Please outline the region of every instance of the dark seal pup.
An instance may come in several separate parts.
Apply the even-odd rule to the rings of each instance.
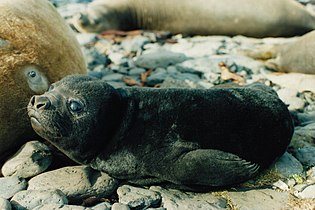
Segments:
[[[169,89],[127,88],[115,89],[103,81],[94,79],[87,76],[70,76],[54,84],[49,91],[42,95],[32,97],[28,106],[28,113],[33,127],[38,134],[49,141],[72,159],[79,163],[88,165],[95,169],[103,171],[113,177],[134,183],[147,185],[167,181],[176,185],[192,187],[196,189],[201,186],[222,186],[236,184],[252,178],[259,171],[266,168],[284,153],[290,141],[293,130],[292,120],[285,104],[280,100],[272,89],[261,84],[256,84],[246,87],[199,89]]]

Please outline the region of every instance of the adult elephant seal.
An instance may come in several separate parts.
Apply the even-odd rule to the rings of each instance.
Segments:
[[[81,76],[70,76],[56,83],[45,94],[32,97],[28,106],[28,113],[33,127],[38,134],[49,141],[72,159],[79,163],[88,165],[95,169],[103,171],[116,178],[126,180],[133,183],[145,185],[167,181],[176,185],[191,187],[197,189],[202,186],[222,186],[235,184],[249,179],[270,165],[275,159],[283,154],[290,141],[293,130],[292,120],[285,104],[280,100],[272,89],[261,84],[257,84],[246,87],[224,88],[215,88],[207,90],[195,89],[167,89],[127,88],[115,89],[103,81]]]
[[[50,83],[57,81],[67,75],[75,73],[85,73],[85,62],[78,43],[75,38],[71,30],[50,3],[46,0],[0,0],[0,107],[0,156],[12,148],[21,145],[25,140],[30,140],[35,134],[30,125],[26,110],[27,104],[31,96],[35,94],[40,94],[46,91]]]
[[[96,0],[90,4],[84,12],[73,21],[75,26],[79,31],[94,32],[100,32],[111,29],[118,30],[132,30],[136,29],[165,30],[175,33],[180,33],[192,35],[244,35],[254,37],[281,36],[290,36],[302,34],[315,29],[315,17],[300,4],[293,0],[223,0],[164,0],[157,0],[153,1],[143,0]]]
[[[269,54],[272,58],[266,61],[266,66],[271,69],[278,71],[285,72],[293,72],[309,74],[315,74],[315,30],[300,37],[295,41],[277,46],[275,46],[268,50],[268,52],[261,51],[260,54]]]

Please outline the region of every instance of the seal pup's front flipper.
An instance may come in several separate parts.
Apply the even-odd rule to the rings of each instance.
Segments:
[[[216,187],[232,185],[240,183],[245,181],[255,176],[261,167],[257,164],[243,159],[238,156],[231,153],[218,150],[210,149],[198,149],[182,154],[177,160],[170,164],[166,171],[164,168],[164,177],[161,178],[180,185],[193,186],[209,186]]]

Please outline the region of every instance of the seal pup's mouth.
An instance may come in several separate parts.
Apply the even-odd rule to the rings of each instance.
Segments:
[[[39,118],[39,113],[34,109],[32,107],[28,106],[28,115],[30,119],[31,124],[34,129],[34,130],[39,131],[39,130],[43,130],[43,128],[42,124],[41,124],[39,119],[40,117]]]

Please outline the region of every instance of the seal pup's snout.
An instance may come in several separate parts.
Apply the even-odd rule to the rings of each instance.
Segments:
[[[41,95],[37,96],[32,96],[31,100],[30,101],[31,106],[34,106],[32,107],[39,110],[42,109],[47,109],[51,106],[51,102],[49,98],[45,96]]]

